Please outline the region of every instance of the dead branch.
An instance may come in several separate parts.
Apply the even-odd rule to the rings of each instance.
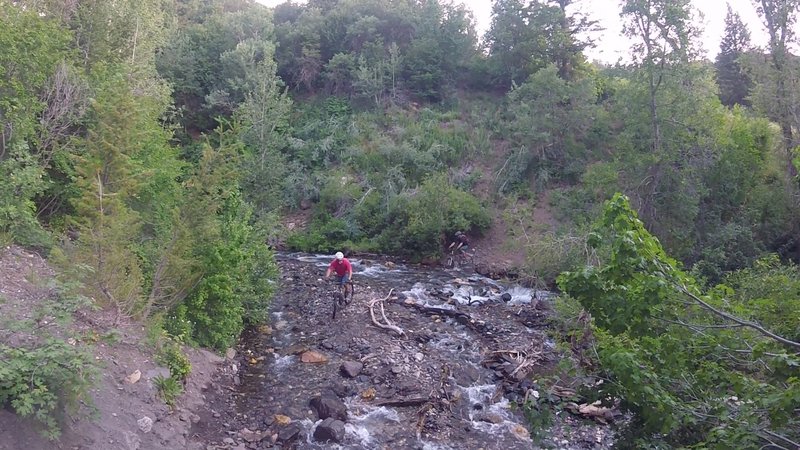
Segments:
[[[405,332],[399,327],[391,323],[391,321],[386,317],[383,302],[389,299],[394,289],[391,289],[386,297],[382,299],[378,299],[372,300],[369,304],[369,309],[371,318],[373,323],[378,327],[384,329],[388,329],[396,332],[400,336],[405,336]],[[376,305],[380,305],[381,315],[386,324],[381,323],[376,319],[375,314],[374,308]]]
[[[785,345],[791,346],[796,348],[800,348],[800,342],[795,342],[775,334],[764,328],[760,325],[756,323],[741,319],[726,312],[715,308],[690,291],[687,287],[677,282],[673,281],[673,285],[682,293],[687,296],[700,306],[714,314],[725,319],[740,325],[746,327],[756,330],[761,334]]]

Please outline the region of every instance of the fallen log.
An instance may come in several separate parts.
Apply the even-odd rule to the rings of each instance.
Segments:
[[[373,403],[377,406],[406,407],[415,406],[419,406],[424,404],[430,401],[430,398],[426,397],[417,397],[413,398],[390,400],[384,400]]]
[[[403,305],[412,307],[425,314],[445,316],[450,317],[462,324],[477,331],[485,331],[485,323],[482,321],[473,319],[469,314],[459,311],[450,309],[426,306],[418,304],[414,302],[402,302]]]

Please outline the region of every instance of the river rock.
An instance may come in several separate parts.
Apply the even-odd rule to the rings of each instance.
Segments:
[[[504,420],[503,417],[498,414],[492,413],[483,413],[478,415],[475,419],[479,421],[495,424],[499,424],[505,421]]]
[[[324,355],[318,352],[314,351],[305,351],[301,356],[301,361],[305,363],[324,363],[328,362],[328,358]]]
[[[349,378],[354,378],[358,376],[361,372],[363,368],[363,363],[355,361],[345,361],[340,368],[340,372],[345,376]]]
[[[501,299],[505,302],[509,302],[512,298],[512,296],[510,293],[506,292],[501,295]]]
[[[347,419],[347,409],[343,402],[340,399],[329,393],[326,393],[319,396],[313,397],[309,402],[310,407],[315,410],[319,418],[323,420],[331,417],[339,420],[346,421]]]
[[[280,430],[277,437],[277,442],[286,443],[294,441],[299,439],[301,432],[301,427],[297,423],[293,423]]]
[[[332,441],[338,443],[343,440],[345,433],[345,425],[342,421],[331,418],[327,418],[320,423],[316,428],[313,435],[314,439],[319,442],[330,442]]]

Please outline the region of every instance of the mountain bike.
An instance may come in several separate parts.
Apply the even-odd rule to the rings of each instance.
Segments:
[[[338,311],[340,311],[351,302],[354,292],[354,286],[352,281],[349,281],[341,286],[338,281],[334,280],[333,283],[333,287],[330,291],[330,297],[333,305],[332,314],[332,320],[335,320]]]
[[[451,250],[449,255],[446,261],[446,268],[452,269],[455,268],[462,268],[471,263],[474,267],[474,255],[462,250],[458,249],[459,250]]]

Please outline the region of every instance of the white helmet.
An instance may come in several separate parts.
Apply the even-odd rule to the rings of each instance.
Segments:
[[[337,252],[335,255],[335,256],[337,260],[341,260],[345,257],[344,256],[342,252]]]

